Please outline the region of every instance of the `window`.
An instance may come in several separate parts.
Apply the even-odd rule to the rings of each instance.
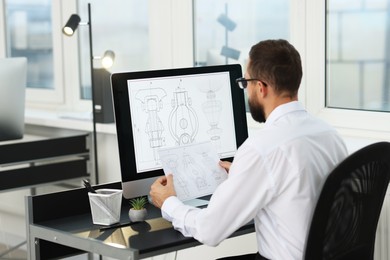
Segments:
[[[94,62],[94,68],[101,68],[99,57],[103,56],[105,50],[112,50],[115,54],[115,59],[113,67],[108,70],[112,72],[120,71],[145,70],[149,68],[149,26],[148,1],[127,0],[105,1],[97,0],[93,1],[82,0],[78,2],[78,11],[82,22],[88,20],[88,13],[87,9],[88,3],[91,3],[91,12]],[[81,99],[91,99],[91,80],[90,69],[89,39],[87,26],[79,26],[79,38],[80,54],[79,59],[80,63],[81,83]]]
[[[148,5],[149,1],[119,0],[110,2],[98,1],[85,1],[17,0],[5,0],[3,11],[5,15],[5,32],[0,33],[6,37],[6,56],[24,56],[28,58],[28,82],[27,99],[33,107],[53,107],[54,109],[79,110],[83,111],[92,107],[82,100],[91,98],[91,82],[89,50],[88,26],[80,26],[76,36],[73,40],[62,34],[61,29],[71,13],[78,13],[84,23],[88,21],[87,2],[92,4],[92,25],[94,64],[94,68],[101,68],[98,58],[103,55],[105,50],[113,50],[116,54],[115,63],[110,72],[149,69],[149,24]]]
[[[53,45],[51,29],[52,28],[51,9],[51,0],[44,1],[24,0],[6,0],[6,14],[7,56],[12,57],[16,57],[23,56],[28,58],[28,68],[27,87],[32,88],[53,89],[54,84],[53,59]]]
[[[290,11],[289,0],[250,0],[244,2],[240,0],[217,0],[213,1],[205,0],[194,0],[194,66],[200,66],[237,63],[241,64],[244,74],[250,47],[254,44],[262,40],[271,39],[284,39],[289,40],[290,28]]]
[[[27,101],[40,102],[44,101],[48,103],[59,105],[64,101],[63,84],[63,65],[62,63],[60,33],[53,29],[59,27],[60,17],[60,2],[47,0],[6,0],[0,5],[2,14],[4,17],[5,26],[1,30],[5,29],[5,32],[1,31],[0,35],[5,35],[5,46],[1,46],[5,49],[5,55],[10,57],[17,56],[22,56],[27,57],[28,63],[27,88],[26,97]]]
[[[390,19],[390,0],[353,0],[329,0],[327,3],[327,23],[326,92],[326,103],[327,107],[377,111],[390,111],[390,27],[389,23]]]
[[[366,25],[350,23],[354,21],[340,23],[336,26],[334,12],[347,8],[354,9],[349,12],[342,12],[348,16],[355,12],[355,17],[362,15],[357,13],[358,8],[378,10],[379,6],[384,7],[384,0],[355,1],[337,0],[307,0],[302,9],[306,9],[305,15],[304,60],[304,76],[305,96],[303,100],[309,112],[323,119],[337,128],[341,134],[346,136],[372,138],[386,140],[390,139],[390,113],[386,113],[385,107],[382,101],[385,97],[379,98],[377,84],[383,73],[376,68],[380,65],[378,57],[374,57],[371,53],[378,53],[378,50],[372,50],[380,46],[381,39],[379,32],[384,27],[377,27],[378,20],[365,20]],[[370,59],[376,58],[375,63],[367,63],[366,75],[360,75],[351,69],[353,61],[355,65],[359,59],[367,59],[367,54],[371,55]],[[332,68],[336,54],[335,50],[343,50],[343,58],[348,57],[350,64],[341,70]],[[360,93],[357,87],[352,88],[355,82],[361,83],[361,80],[356,80],[357,75],[365,78],[364,82],[373,81],[372,86],[367,85],[364,93]],[[366,40],[361,38],[368,37],[368,33],[376,33],[378,38]],[[353,40],[353,44],[346,48],[342,44],[351,44],[349,37]],[[335,28],[344,29],[337,32],[330,32]],[[365,98],[365,103],[359,103],[359,98]],[[365,26],[371,26],[371,32],[365,28]],[[361,44],[372,43],[362,48]],[[346,90],[346,84],[351,90]],[[374,105],[382,102],[382,105]],[[367,99],[371,96],[376,98]]]
[[[290,11],[289,4],[290,0],[275,0],[271,1],[263,0],[250,0],[244,2],[239,0],[218,0],[214,1],[204,0],[194,0],[194,40],[195,44],[194,49],[195,65],[210,65],[236,63],[240,63],[245,66],[246,61],[250,47],[261,40],[282,38],[289,40],[289,17]]]

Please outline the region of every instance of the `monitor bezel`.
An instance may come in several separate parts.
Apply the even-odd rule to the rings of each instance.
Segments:
[[[199,67],[181,68],[157,70],[128,72],[113,73],[111,77],[111,83],[115,118],[121,170],[122,183],[132,181],[156,177],[164,175],[163,169],[154,170],[137,174],[134,144],[131,122],[130,105],[128,91],[128,80],[167,77],[174,76],[189,75],[204,74],[222,72],[228,72],[230,80],[232,103],[236,137],[236,142],[237,148],[247,139],[248,135],[245,105],[244,91],[239,88],[235,80],[243,75],[240,64],[231,64],[227,65],[223,65]],[[225,160],[232,161],[234,157],[222,158]]]

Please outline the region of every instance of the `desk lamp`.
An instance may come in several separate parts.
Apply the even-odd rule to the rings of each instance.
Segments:
[[[113,65],[115,54],[112,50],[108,50],[104,53],[103,57],[93,57],[92,34],[91,9],[91,6],[88,2],[88,22],[81,22],[81,17],[77,14],[72,14],[65,25],[62,30],[64,34],[68,36],[72,36],[77,29],[79,25],[88,25],[89,39],[90,61],[91,81],[92,103],[93,132],[94,159],[95,177],[95,181],[97,185],[99,182],[97,156],[97,139],[96,126],[97,110],[101,110],[101,106],[96,106],[96,95],[94,75],[93,60],[96,59],[101,59],[102,64],[103,68],[108,69]]]

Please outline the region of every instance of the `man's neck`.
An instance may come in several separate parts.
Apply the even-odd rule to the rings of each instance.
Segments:
[[[269,114],[277,107],[281,105],[289,103],[294,101],[298,101],[298,97],[296,96],[293,97],[289,96],[278,96],[271,100],[271,102],[264,107],[265,111],[265,117],[268,118]]]

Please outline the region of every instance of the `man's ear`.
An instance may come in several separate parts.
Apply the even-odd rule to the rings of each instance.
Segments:
[[[258,81],[258,85],[260,93],[263,98],[267,96],[268,94],[268,87],[264,82],[260,81]]]

